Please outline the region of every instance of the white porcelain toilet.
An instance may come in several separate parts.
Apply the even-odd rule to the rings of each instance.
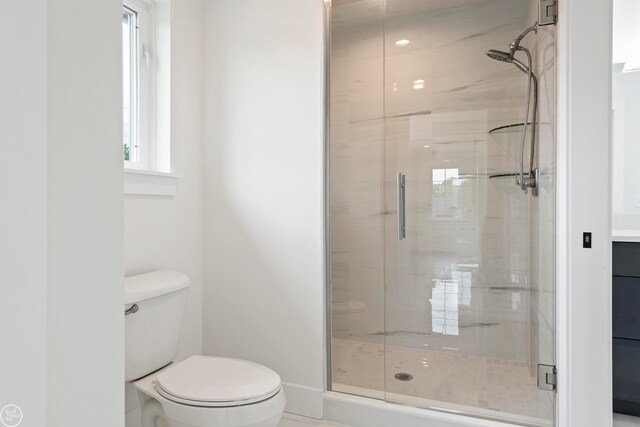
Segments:
[[[169,271],[158,271],[125,278],[125,380],[132,382],[138,391],[142,408],[142,427],[277,427],[286,402],[279,375],[267,367],[244,360],[204,356],[193,356],[181,362],[172,363],[177,355],[183,316],[185,310],[190,279],[185,274]]]

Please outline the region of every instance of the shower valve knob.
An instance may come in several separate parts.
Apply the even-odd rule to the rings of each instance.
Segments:
[[[527,188],[535,188],[536,186],[536,181],[535,177],[531,177],[527,176],[521,179],[517,179],[517,185],[519,185],[522,189],[526,191]]]

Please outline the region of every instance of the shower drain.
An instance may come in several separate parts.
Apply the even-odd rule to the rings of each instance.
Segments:
[[[400,381],[410,381],[414,378],[413,377],[411,374],[407,373],[399,373],[395,374],[395,379],[396,379]]]

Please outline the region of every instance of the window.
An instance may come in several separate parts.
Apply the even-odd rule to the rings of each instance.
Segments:
[[[123,156],[126,168],[152,170],[156,170],[155,153],[155,74],[153,57],[154,45],[153,5],[149,5],[141,1],[126,1],[123,7],[122,24],[122,35],[123,47],[122,51],[123,75]]]
[[[123,144],[124,158],[125,162],[129,162],[136,163],[139,159],[139,139],[138,128],[139,116],[137,83],[138,85],[138,60],[137,49],[138,45],[137,18],[137,12],[124,6],[122,26],[123,48]]]

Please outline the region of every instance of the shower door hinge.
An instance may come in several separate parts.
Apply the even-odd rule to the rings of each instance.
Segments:
[[[538,364],[537,387],[542,390],[555,391],[557,384],[557,370],[555,366],[551,365]]]
[[[558,10],[556,0],[540,0],[539,5],[539,12],[538,25],[542,26],[555,24],[557,22]]]

